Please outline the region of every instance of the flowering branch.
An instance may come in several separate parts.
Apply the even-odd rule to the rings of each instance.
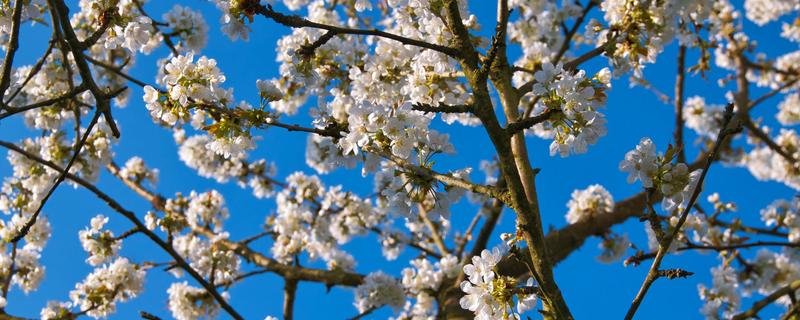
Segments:
[[[254,8],[255,12],[280,24],[294,28],[306,28],[306,27],[326,30],[330,33],[332,33],[330,37],[340,34],[363,35],[368,35],[381,37],[397,41],[406,45],[410,45],[433,50],[451,56],[456,56],[460,53],[452,48],[445,46],[430,43],[401,36],[376,29],[370,30],[357,29],[341,27],[313,22],[302,18],[296,15],[286,15],[273,10],[271,5],[263,6],[259,5]]]
[[[12,67],[14,58],[19,45],[19,32],[23,7],[25,4],[20,1],[15,2],[15,3],[12,15],[11,33],[9,41],[6,48],[6,53],[2,67],[2,75],[0,75],[0,94],[3,98],[10,84]],[[0,101],[4,101],[1,97]],[[5,105],[3,102],[3,106],[5,109]]]
[[[146,228],[144,224],[138,219],[134,213],[124,208],[115,200],[84,179],[70,173],[52,162],[43,159],[11,143],[0,141],[1,146],[21,154],[30,159],[36,162],[46,166],[60,173],[74,182],[89,190],[114,210],[118,212],[134,224],[143,233],[166,252],[175,260],[176,264],[186,271],[193,278],[204,287],[207,292],[214,298],[219,305],[235,319],[239,320],[244,319],[233,308],[216,290],[212,285],[208,282],[193,268],[168,244],[151,231]]]
[[[706,162],[701,174],[688,201],[681,214],[679,219],[672,232],[667,234],[659,243],[659,249],[648,273],[639,291],[633,301],[625,317],[626,320],[632,319],[652,283],[659,277],[660,267],[662,261],[676,236],[685,222],[689,212],[699,195],[703,185],[703,182],[713,161],[718,155],[724,140],[731,134],[737,132],[734,127],[729,128],[733,114],[733,104],[729,104],[726,108],[722,128],[718,134],[717,138],[711,151],[706,157]]]
[[[336,285],[351,286],[357,286],[363,282],[363,275],[341,271],[331,271],[306,268],[282,264],[275,260],[253,250],[247,245],[247,241],[237,242],[226,239],[218,239],[216,243],[225,249],[230,250],[241,256],[246,260],[262,268],[267,271],[275,273],[285,278],[290,278],[298,280],[324,283],[330,286]],[[165,211],[165,201],[163,197],[152,192],[143,187],[139,184],[127,178],[122,176],[114,168],[117,166],[109,166],[108,169],[114,176],[121,180],[129,187],[153,205],[156,210]],[[191,231],[209,238],[217,238],[211,230],[200,228],[196,228]]]

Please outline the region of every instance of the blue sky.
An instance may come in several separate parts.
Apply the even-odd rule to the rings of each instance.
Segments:
[[[614,81],[605,112],[610,132],[585,154],[562,159],[548,155],[548,142],[533,137],[528,140],[531,162],[542,170],[538,177],[538,189],[545,228],[565,226],[565,205],[574,189],[597,183],[603,184],[618,201],[637,193],[641,185],[625,183],[626,175],[617,169],[619,160],[645,136],[651,137],[662,151],[671,142],[674,118],[672,106],[659,101],[653,93],[640,87],[629,88],[625,78]],[[120,164],[133,156],[141,156],[147,164],[162,171],[157,191],[167,196],[180,192],[219,190],[225,197],[232,216],[226,226],[235,240],[259,232],[265,216],[275,210],[271,199],[258,200],[233,183],[221,184],[198,176],[180,161],[170,131],[153,124],[141,101],[142,90],[135,87],[129,105],[113,111],[123,133],[115,149],[115,161]],[[43,210],[53,224],[53,235],[41,258],[48,272],[39,290],[27,295],[16,289],[10,293],[8,312],[22,316],[36,316],[48,300],[66,301],[70,290],[91,271],[76,232],[85,227],[93,216],[101,213],[111,217],[111,228],[118,233],[128,230],[129,224],[86,191],[63,184]],[[647,270],[647,266],[625,267],[620,263],[605,265],[596,261],[598,239],[592,239],[555,269],[556,278],[576,319],[623,317]],[[257,17],[249,42],[232,42],[219,32],[219,13],[209,1],[153,1],[145,7],[156,18],[176,3],[185,4],[203,12],[210,27],[209,44],[201,53],[217,60],[237,98],[258,101],[255,80],[276,77],[278,72],[274,58],[276,40],[290,31],[284,27]],[[697,294],[697,283],[710,283],[709,269],[718,263],[714,255],[684,254],[665,258],[664,267],[679,267],[697,273],[689,279],[656,281],[638,313],[639,319],[697,319],[701,303]],[[790,198],[795,192],[781,184],[757,182],[744,168],[725,168],[717,163],[709,174],[704,195],[718,191],[724,200],[737,202],[740,217],[747,222],[758,223],[758,211],[777,198]],[[283,281],[275,275],[262,275],[231,288],[231,304],[247,319],[262,319],[268,315],[281,315]],[[352,305],[352,290],[339,288],[329,290],[320,284],[300,283],[295,316],[299,319],[321,318],[334,319],[351,317],[359,313]],[[263,137],[250,159],[264,158],[277,164],[279,179],[297,170],[314,173],[304,162],[305,134],[286,132],[276,128],[258,132]],[[458,151],[457,156],[440,156],[435,160],[440,171],[469,166],[477,169],[480,161],[493,157],[491,145],[482,128],[445,125],[436,119],[436,128],[449,134]],[[169,319],[166,290],[176,279],[161,270],[152,270],[147,276],[145,293],[132,301],[118,305],[118,312],[111,319],[135,319],[141,310]],[[396,276],[417,253],[408,249],[396,262],[385,261],[374,236],[357,238],[345,247],[358,258],[357,271],[364,273],[381,269]],[[668,94],[672,93],[675,71],[676,46],[668,46],[655,65],[649,65],[645,73],[656,88]],[[777,37],[781,26],[776,22],[760,29],[746,21],[744,27],[770,57],[795,49],[795,45]],[[32,28],[25,26],[17,64],[32,64],[45,49],[50,30],[40,26]],[[98,186],[141,216],[151,207],[108,174],[102,174]],[[709,103],[725,103],[725,91],[715,84],[721,73],[711,72],[706,80],[698,76],[687,79],[686,96],[703,95]],[[135,236],[124,241],[122,254],[134,261],[165,261],[167,257],[143,237]],[[363,195],[371,192],[371,178],[362,178],[358,169],[351,172],[339,170],[322,178],[329,185],[341,184]],[[139,56],[132,75],[153,83],[156,60],[169,54],[162,48],[147,56]],[[0,123],[0,140],[13,141],[36,134],[23,126],[17,118]],[[493,30],[494,1],[472,1],[471,8],[483,26],[483,35]],[[647,247],[642,224],[634,219],[614,228],[616,232],[627,233],[638,247]],[[477,210],[465,201],[453,208],[454,230],[463,229]],[[774,115],[779,98],[770,98],[754,112],[775,126]],[[506,211],[497,229],[499,233],[513,230],[513,214]],[[306,108],[286,122],[309,124]],[[605,61],[602,57],[584,65],[589,73],[599,70]],[[267,239],[253,243],[253,248],[267,253],[271,244]],[[392,313],[384,307],[368,318],[384,318]],[[0,175],[10,175],[8,163],[0,160]],[[686,158],[693,159],[697,154],[697,146],[689,145]],[[689,63],[697,59],[697,52],[689,52]],[[687,144],[696,137],[687,129]],[[754,89],[752,96],[759,96],[764,90]]]

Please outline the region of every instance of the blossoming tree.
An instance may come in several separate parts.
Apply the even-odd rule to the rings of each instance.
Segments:
[[[92,271],[70,291],[41,307],[40,319],[108,318],[118,306],[146,291],[145,274],[168,271],[176,278],[168,288],[168,310],[175,319],[217,317],[244,319],[227,290],[265,272],[284,278],[283,319],[293,318],[299,281],[353,289],[356,319],[388,306],[396,319],[470,318],[487,319],[533,318],[572,319],[571,302],[562,291],[587,289],[559,287],[553,268],[591,237],[601,237],[599,261],[649,269],[638,291],[620,299],[631,301],[625,319],[633,319],[652,286],[670,286],[669,279],[690,277],[692,272],[664,262],[664,257],[686,251],[710,252],[712,284],[698,284],[704,317],[744,319],[772,315],[795,320],[800,314],[796,296],[800,286],[800,199],[778,199],[760,212],[762,223],[743,223],[735,204],[702,187],[709,171],[744,166],[757,179],[800,190],[800,137],[792,127],[800,122],[800,55],[796,51],[768,57],[745,32],[745,23],[782,25],[782,39],[800,42],[800,24],[783,18],[800,10],[796,0],[714,0],[496,1],[496,19],[479,22],[465,0],[213,0],[221,14],[221,31],[233,41],[247,41],[257,18],[281,24],[286,35],[276,44],[280,76],[255,82],[259,95],[236,99],[216,58],[202,55],[210,28],[200,11],[178,5],[160,16],[149,15],[146,0],[9,0],[0,2],[0,30],[5,54],[0,75],[0,122],[22,117],[28,129],[20,141],[1,141],[13,172],[3,179],[1,192],[0,319],[28,319],[36,314],[12,314],[11,290],[34,291],[42,284],[46,266],[39,262],[54,227],[41,210],[63,183],[86,189],[108,206],[109,215],[82,216],[88,227],[76,231]],[[561,158],[589,152],[607,133],[604,109],[613,79],[649,86],[643,70],[657,61],[677,66],[674,95],[664,98],[674,106],[674,132],[659,132],[672,138],[670,146],[658,145],[646,136],[626,154],[619,154],[619,168],[641,191],[619,199],[598,183],[571,193],[564,227],[545,231],[537,195],[537,169],[529,153],[544,153]],[[125,104],[137,105],[156,125],[172,131],[180,160],[200,176],[222,183],[235,180],[249,195],[275,203],[259,234],[229,234],[224,223],[230,215],[223,194],[215,190],[160,194],[157,180],[172,178],[146,165],[142,157],[116,159],[113,148],[124,131],[117,124],[114,109]],[[279,177],[272,163],[249,156],[270,127],[307,136],[305,160],[309,170]],[[467,125],[489,139],[492,158],[481,162],[481,177],[468,168],[437,165],[436,159],[458,158],[447,129]],[[344,244],[378,238],[386,260],[396,260],[403,249],[417,252],[399,275],[376,270],[356,272],[357,257]],[[114,178],[150,203],[151,211],[137,213],[96,185],[101,175]],[[46,51],[31,65],[21,65],[17,52],[31,27],[51,32]],[[335,170],[357,170],[374,184],[374,194],[361,194],[323,182]],[[169,259],[165,262],[137,261],[123,256],[122,244],[133,236],[149,240]],[[729,93],[684,97],[686,77],[719,74],[719,86]],[[166,47],[154,82],[130,74],[138,55],[146,55]],[[750,111],[778,96],[777,128],[770,128]],[[633,219],[650,240],[637,245],[611,227]],[[454,228],[455,204],[467,202],[478,211],[464,230]],[[665,47],[678,49],[677,62],[658,60]],[[527,141],[547,139],[550,150],[530,150]],[[514,227],[497,226],[504,210],[517,221]],[[297,113],[311,114],[312,122],[293,125]],[[127,221],[129,229],[112,230],[109,220]],[[684,142],[685,127],[699,136],[697,143]],[[142,318],[158,319],[146,311],[164,306],[142,306]],[[131,97],[131,87],[142,87],[143,96]],[[479,36],[480,27],[491,29],[491,37]],[[728,104],[707,104],[706,100],[727,100]],[[587,62],[605,65],[588,71]],[[266,238],[269,248],[253,245]],[[700,155],[687,160],[687,149]]]

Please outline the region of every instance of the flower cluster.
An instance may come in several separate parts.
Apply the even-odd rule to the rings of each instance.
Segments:
[[[566,204],[569,210],[566,216],[567,222],[572,224],[582,220],[587,220],[593,217],[612,212],[614,205],[614,201],[610,193],[601,185],[595,184],[583,190],[577,190],[573,191],[570,201]]]
[[[184,6],[176,5],[162,16],[163,21],[172,29],[172,34],[177,34],[180,40],[177,41],[176,48],[181,51],[193,51],[197,52],[206,46],[208,39],[208,26],[203,17],[200,13]]]
[[[251,188],[254,196],[261,198],[272,196],[274,192],[274,184],[270,177],[276,175],[276,166],[272,163],[268,163],[263,159],[248,163],[242,154],[236,157],[226,157],[215,152],[210,146],[213,138],[202,134],[184,138],[184,130],[176,130],[176,140],[180,146],[178,150],[179,158],[189,167],[195,170],[202,177],[215,179],[220,184],[235,178],[238,182],[239,186]]]
[[[143,159],[137,156],[134,156],[127,161],[124,166],[119,171],[120,176],[133,181],[137,183],[141,183],[146,180],[152,185],[156,185],[158,183],[159,169],[151,169],[146,166]]]
[[[76,285],[75,289],[70,292],[70,298],[73,305],[87,311],[86,314],[95,318],[104,318],[116,311],[116,302],[123,302],[136,297],[143,291],[145,272],[141,267],[129,261],[125,258],[119,258],[112,263],[96,269],[90,274],[86,278],[83,282]]]
[[[276,196],[277,212],[275,216],[268,219],[268,225],[275,234],[275,239],[271,251],[275,258],[286,263],[291,262],[294,256],[304,251],[313,259],[320,258],[325,261],[330,269],[338,269],[351,270],[354,266],[355,262],[352,256],[337,246],[349,242],[352,236],[363,234],[383,222],[385,215],[373,209],[370,201],[341,190],[341,186],[326,188],[317,176],[308,176],[297,171],[287,178],[287,186]]]
[[[190,233],[174,238],[174,244],[175,250],[189,261],[190,266],[194,269],[201,275],[205,277],[212,278],[222,283],[233,280],[239,273],[241,262],[238,256],[231,251],[214,244],[214,242],[225,237],[224,234],[210,240],[206,240]],[[176,275],[180,276],[180,269],[173,269]]]
[[[725,107],[721,105],[708,105],[703,97],[694,96],[687,99],[684,106],[685,109],[683,115],[684,120],[687,127],[693,130],[700,136],[712,139],[716,138],[723,123],[724,113]]]
[[[641,181],[644,187],[648,189],[653,188],[658,189],[664,196],[662,204],[665,210],[671,211],[684,205],[696,187],[701,171],[697,170],[690,173],[686,164],[682,163],[671,163],[677,150],[670,146],[665,154],[657,153],[655,144],[648,138],[642,138],[636,149],[628,152],[619,166],[620,170],[628,173],[628,183],[632,183],[637,180]]]
[[[790,201],[784,200],[782,199],[776,200],[760,212],[761,219],[768,227],[783,228],[787,229],[789,232],[787,239],[791,242],[795,242],[800,240],[800,212],[800,199],[795,197]]]
[[[561,64],[554,66],[549,63],[543,63],[541,69],[534,74],[535,82],[532,93],[539,98],[535,112],[539,114],[549,111],[553,113],[546,122],[539,124],[532,129],[540,137],[553,139],[550,148],[550,155],[559,154],[562,158],[572,154],[586,153],[589,145],[594,144],[607,133],[605,117],[598,110],[605,105],[606,95],[605,90],[609,85],[610,75],[608,69],[604,69],[592,78],[587,78],[583,70],[574,73],[564,69]]]
[[[436,292],[440,289],[443,282],[448,279],[454,279],[460,272],[460,267],[458,259],[455,256],[447,255],[435,263],[423,258],[413,260],[409,263],[413,266],[402,270],[402,284],[406,291],[414,297],[414,303],[408,302],[405,306],[403,311],[399,314],[398,318],[428,319],[437,315],[436,305],[434,305],[435,297],[431,296],[431,292]]]
[[[472,263],[464,266],[463,270],[469,279],[461,282],[461,289],[466,295],[460,299],[460,307],[474,312],[477,319],[506,319],[510,313],[517,317],[521,314],[535,307],[537,302],[536,295],[517,288],[517,279],[495,273],[495,267],[504,256],[504,251],[495,246],[491,251],[484,249],[479,256],[472,257]],[[513,307],[513,300],[516,295],[517,301],[516,313]],[[529,280],[523,289],[533,286],[533,281]]]
[[[210,294],[204,289],[191,286],[184,282],[178,283],[174,283],[168,288],[167,292],[169,296],[169,300],[168,307],[173,317],[178,320],[193,320],[200,319],[204,317],[215,318],[219,311],[219,306]]]
[[[602,250],[600,255],[596,258],[601,262],[606,263],[612,263],[617,261],[623,257],[629,247],[631,247],[631,243],[626,234],[620,235],[611,234],[603,237],[602,241],[598,244],[598,248]]]
[[[635,1],[625,0],[609,0],[601,2],[600,7],[604,14],[604,20],[608,23],[608,28],[600,28],[598,33],[595,29],[597,45],[611,46],[609,60],[618,74],[632,70],[637,77],[642,77],[644,64],[653,63],[666,46],[676,38],[685,46],[699,46],[698,42],[691,28],[682,27],[683,23],[700,22],[708,19],[714,8],[715,2],[709,0],[688,2],[677,0],[658,1],[652,0]]]
[[[83,248],[89,255],[86,261],[92,266],[96,266],[108,261],[116,257],[121,246],[121,239],[116,238],[112,232],[108,230],[102,230],[105,225],[109,220],[106,216],[98,215],[91,219],[90,227],[79,232],[79,237]]]
[[[754,177],[760,180],[772,180],[781,182],[796,190],[800,190],[800,164],[789,160],[766,145],[761,144],[754,147],[742,160],[742,164],[746,166]],[[788,129],[781,129],[778,136],[774,139],[775,143],[794,159],[800,158],[800,137],[795,130]]]
[[[737,313],[741,304],[741,299],[738,293],[739,283],[734,269],[729,266],[717,266],[711,270],[712,278],[712,287],[708,288],[703,284],[698,285],[698,289],[701,299],[706,302],[700,312],[708,319],[725,319],[730,318]]]
[[[164,66],[165,73],[160,77],[159,82],[166,86],[166,93],[145,85],[143,99],[154,121],[173,126],[177,124],[190,123],[194,128],[208,131],[214,139],[208,143],[208,148],[226,158],[241,157],[248,151],[255,147],[249,132],[251,126],[267,119],[264,113],[254,109],[244,101],[233,108],[228,107],[234,100],[232,89],[226,89],[221,86],[226,79],[217,66],[216,60],[202,56],[195,62],[193,51],[186,54],[173,57]],[[234,121],[238,116],[253,117],[254,122],[248,121]],[[207,124],[207,117],[214,115],[212,124]]]
[[[405,301],[405,293],[403,288],[398,280],[380,271],[371,273],[364,278],[364,282],[355,289],[355,305],[359,312],[362,312],[385,305],[388,305],[397,310],[402,307]]]
[[[800,94],[794,93],[786,96],[782,102],[778,105],[779,111],[776,116],[777,119],[782,125],[787,126],[795,125],[800,123]]]

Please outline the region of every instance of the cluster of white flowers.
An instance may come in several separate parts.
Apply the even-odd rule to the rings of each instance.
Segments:
[[[789,0],[744,0],[744,6],[745,12],[748,19],[759,25],[763,25],[775,20],[776,20],[782,16],[796,10],[800,9],[800,4],[795,1]]]
[[[28,293],[37,289],[44,277],[45,273],[45,267],[40,263],[41,251],[43,249],[31,244],[27,244],[21,248],[17,248],[16,254],[3,251],[0,255],[0,268],[3,268],[0,272],[4,279],[8,277],[7,273],[11,268],[12,263],[14,264],[14,274],[11,280],[10,284],[17,285],[23,292]],[[12,262],[12,256],[14,257]]]
[[[604,19],[608,24],[608,28],[602,28],[601,32],[596,32],[597,46],[606,45],[609,39],[614,47],[609,59],[617,74],[633,70],[637,77],[641,77],[644,64],[655,62],[658,55],[663,51],[664,47],[677,38],[682,45],[694,46],[698,44],[691,28],[678,27],[689,20],[697,22],[704,21],[710,16],[718,1],[706,0],[689,2],[678,0],[657,1],[653,0],[632,1],[626,0],[608,0],[601,3],[600,7],[604,14]],[[597,24],[590,24],[586,27],[597,27]]]
[[[791,243],[800,240],[800,211],[800,199],[795,197],[790,201],[784,200],[782,199],[776,200],[760,212],[761,219],[768,227],[783,228],[789,230],[788,239]]]
[[[104,318],[116,311],[116,302],[124,302],[135,297],[143,291],[145,272],[140,266],[130,262],[125,258],[119,258],[112,263],[96,269],[81,283],[77,284],[74,290],[69,293],[72,304],[93,318]]]
[[[619,166],[620,170],[628,173],[628,184],[640,180],[645,188],[657,188],[664,196],[662,203],[664,210],[671,211],[677,208],[681,208],[689,198],[694,190],[701,174],[701,170],[696,170],[690,173],[686,164],[682,163],[672,163],[676,149],[669,148],[666,155],[657,152],[654,143],[648,138],[642,138],[636,149],[628,152]]]
[[[247,112],[253,108],[245,102],[240,102],[233,110],[229,106],[234,100],[232,89],[226,89],[221,86],[226,79],[218,67],[216,60],[202,56],[195,62],[193,51],[182,55],[172,57],[164,67],[165,73],[159,78],[159,82],[166,86],[166,92],[162,92],[150,86],[145,86],[143,99],[151,115],[156,122],[162,122],[170,126],[174,126],[179,123],[189,123],[196,129],[207,130],[214,138],[207,143],[208,148],[226,158],[241,157],[248,151],[255,147],[253,139],[248,132],[251,124],[247,122],[234,124],[229,113],[238,110]],[[220,114],[213,124],[207,125],[207,115],[210,113]]]
[[[461,283],[461,289],[466,295],[460,299],[460,307],[474,312],[477,319],[507,319],[509,314],[513,314],[515,318],[519,319],[519,315],[536,307],[537,299],[536,294],[516,293],[512,291],[517,288],[517,279],[500,275],[495,272],[495,267],[504,256],[505,250],[495,246],[491,251],[484,248],[480,256],[472,256],[472,263],[464,266],[463,270],[468,279]],[[513,299],[516,295],[517,305],[516,310],[509,310],[509,306],[513,306]],[[524,285],[530,287],[535,284],[530,278]]]
[[[607,263],[612,263],[621,259],[631,245],[629,240],[627,234],[619,235],[610,234],[603,237],[602,241],[598,244],[598,248],[602,250],[601,254],[597,258],[600,262]]]
[[[442,283],[447,279],[454,279],[460,272],[460,265],[458,260],[455,256],[447,255],[435,263],[423,258],[413,260],[410,262],[412,267],[403,269],[402,274],[402,284],[405,289],[414,299],[414,303],[407,302],[403,311],[398,316],[399,319],[411,318],[412,319],[428,319],[437,316],[437,310],[434,304],[435,298],[429,293],[438,291]]]
[[[410,101],[395,108],[385,108],[365,102],[353,106],[349,109],[347,121],[349,128],[347,135],[339,140],[339,145],[342,149],[344,154],[351,154],[358,155],[360,149],[372,147],[380,149],[387,148],[395,155],[403,159],[411,159],[414,150],[422,157],[437,153],[453,153],[453,147],[449,142],[449,137],[445,134],[441,134],[433,130],[428,129],[431,118],[421,112],[413,111]]]
[[[308,176],[297,171],[286,179],[288,185],[276,196],[277,212],[275,216],[269,218],[268,223],[276,235],[271,251],[276,259],[287,263],[303,251],[307,252],[312,259],[320,258],[325,261],[330,269],[352,270],[356,261],[350,255],[337,246],[349,242],[352,236],[363,234],[382,223],[385,215],[374,209],[370,201],[341,190],[341,186],[326,188],[317,176]]]
[[[151,169],[146,166],[143,159],[137,156],[134,156],[127,161],[124,166],[119,171],[119,175],[124,178],[131,180],[137,183],[140,183],[146,180],[152,185],[156,185],[158,183],[159,171],[158,169]]]
[[[592,219],[592,217],[612,212],[614,205],[614,201],[611,195],[602,185],[594,184],[585,189],[573,191],[571,198],[567,204],[569,210],[566,216],[567,222],[571,224],[579,221]]]
[[[700,312],[708,319],[726,319],[730,318],[737,313],[741,304],[741,299],[738,292],[739,286],[739,282],[736,272],[732,267],[726,265],[722,265],[711,269],[712,279],[712,287],[708,288],[702,284],[698,285],[698,289],[701,299],[706,302]]]
[[[239,257],[229,250],[226,250],[213,243],[226,236],[223,234],[214,239],[208,240],[189,234],[178,236],[174,240],[174,244],[175,250],[189,261],[190,266],[198,272],[202,276],[215,279],[219,282],[231,281],[238,275],[241,264]]]
[[[380,194],[377,202],[379,207],[398,215],[409,218],[414,218],[423,215],[441,220],[445,224],[450,217],[450,208],[464,196],[466,192],[463,188],[449,187],[437,188],[438,183],[430,178],[420,174],[400,169],[388,161],[383,161],[380,167],[380,171],[376,172],[374,187],[375,192]],[[471,169],[468,168],[451,172],[453,177],[467,180]]]
[[[581,9],[576,3],[568,2],[561,2],[562,7],[558,7],[558,2],[540,1],[510,1],[509,6],[513,7],[515,11],[520,13],[520,19],[510,22],[508,33],[510,40],[519,44],[523,53],[514,65],[531,68],[541,62],[552,62],[565,39],[564,34],[561,28],[561,24],[572,18],[581,14]],[[530,76],[525,73],[516,73],[514,79],[516,83],[522,83],[530,80]]]
[[[385,305],[388,305],[397,310],[403,307],[405,300],[405,293],[400,281],[380,271],[369,273],[364,279],[364,282],[355,289],[355,305],[359,312],[362,312]]]
[[[742,282],[746,293],[753,292],[757,292],[763,295],[768,295],[781,288],[787,285],[792,281],[800,278],[800,264],[797,259],[796,252],[790,249],[780,253],[765,249],[760,249],[757,253],[755,258],[749,261],[752,265],[754,271],[747,275],[748,279]],[[791,305],[790,297],[783,297],[776,302],[786,306]]]
[[[204,289],[191,286],[184,282],[178,283],[173,283],[167,291],[169,298],[168,307],[173,317],[178,320],[196,320],[206,317],[211,318],[215,318],[219,311],[219,306],[211,295]]]
[[[48,301],[46,307],[41,310],[40,314],[41,320],[56,320],[67,319],[71,316],[70,309],[72,304],[68,302]]]
[[[683,118],[687,127],[693,130],[700,136],[711,139],[715,139],[723,123],[724,113],[725,107],[721,105],[708,105],[703,97],[698,96],[694,96],[687,99],[684,106]]]
[[[92,266],[96,266],[112,259],[116,257],[121,246],[121,239],[117,239],[111,231],[107,230],[102,230],[105,225],[110,219],[102,215],[98,215],[91,219],[90,227],[79,232],[79,237],[83,248],[89,255],[86,261]]]
[[[772,180],[781,182],[796,190],[800,190],[800,164],[790,162],[784,157],[766,145],[758,145],[751,150],[742,160],[742,164],[746,166],[754,177],[760,180]],[[779,134],[774,140],[776,144],[795,159],[800,158],[800,137],[795,130],[787,129],[781,129]]]
[[[243,12],[239,5],[249,2],[248,1],[238,0],[213,0],[219,10],[221,10],[223,15],[220,19],[220,23],[222,24],[221,31],[225,34],[232,40],[236,40],[240,38],[245,41],[249,40],[249,34],[252,29],[243,22],[246,17],[252,21],[253,12]],[[258,6],[258,1],[254,3]]]
[[[133,51],[137,51],[145,53],[150,53],[162,43],[162,35],[156,31],[152,25],[152,21],[149,17],[143,16],[137,16],[125,25],[115,25],[109,28],[104,43],[105,49],[114,49],[120,47]]]
[[[179,145],[179,158],[189,167],[196,170],[200,176],[214,179],[221,184],[233,178],[238,181],[239,186],[243,187],[247,186],[251,188],[255,197],[262,198],[273,196],[275,187],[269,177],[274,176],[277,170],[274,163],[268,163],[263,159],[249,163],[245,161],[244,155],[225,157],[219,154],[209,147],[213,139],[207,135],[200,134],[184,139],[184,130],[176,130],[176,140]]]
[[[800,94],[796,93],[793,93],[786,96],[782,102],[778,105],[779,111],[776,116],[777,119],[782,125],[787,126],[795,125],[800,123]]]
[[[221,194],[216,189],[208,192],[200,193],[192,191],[189,196],[189,202],[188,207],[185,211],[185,216],[188,224],[194,228],[198,227],[203,228],[212,228],[216,231],[221,231],[223,221],[228,218],[228,209],[224,207],[225,200]]]
[[[65,53],[55,47],[52,52],[44,61],[39,71],[26,83],[25,81],[33,70],[33,66],[21,66],[14,70],[7,96],[12,92],[19,90],[19,94],[10,101],[8,105],[18,107],[35,102],[54,98],[61,96],[70,90],[69,84],[70,75],[76,73],[72,63],[68,64],[64,62]],[[44,107],[29,110],[24,113],[24,119],[27,126],[32,128],[55,131],[61,129],[66,122],[75,117],[75,110],[66,102],[57,102]],[[94,103],[91,94],[86,93],[77,96],[78,101],[90,104]],[[86,111],[79,109],[81,115],[85,115]]]
[[[111,50],[119,48],[124,48],[134,52],[150,53],[162,43],[162,36],[155,28],[152,21],[149,17],[142,15],[136,5],[136,1],[128,0],[111,1],[91,0],[81,0],[79,3],[81,10],[71,17],[71,22],[79,38],[87,38],[98,30],[102,25],[107,24],[108,28],[98,42],[105,50]]]
[[[608,69],[603,69],[594,78],[587,78],[583,70],[576,72],[565,70],[561,64],[554,66],[549,63],[543,63],[541,69],[534,74],[535,81],[532,94],[540,98],[533,112],[540,114],[547,111],[556,112],[549,120],[533,127],[533,132],[543,138],[553,138],[550,148],[550,155],[559,154],[562,158],[572,154],[579,154],[587,152],[588,146],[594,144],[607,133],[606,122],[603,114],[598,112],[599,108],[604,107],[606,99],[605,89],[610,85],[610,74]]]
[[[181,38],[176,45],[176,49],[184,51],[199,51],[206,46],[208,39],[208,26],[202,14],[187,7],[175,5],[172,9],[164,14],[162,18],[169,28]]]

